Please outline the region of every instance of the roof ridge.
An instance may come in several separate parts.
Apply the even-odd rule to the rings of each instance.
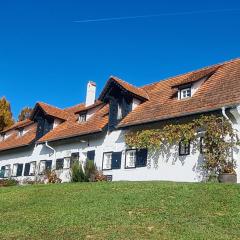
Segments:
[[[240,57],[239,57],[232,59],[219,63],[211,65],[206,66],[198,69],[196,70],[192,70],[185,73],[183,73],[173,76],[167,77],[165,78],[152,83],[144,85],[138,88],[144,89],[143,88],[152,86],[158,84],[160,82],[171,80],[171,79],[180,77],[186,75],[199,72],[199,71],[203,71],[208,69],[216,67],[220,67],[226,64],[233,63],[231,62],[239,61],[240,59]]]
[[[47,103],[40,101],[35,104],[43,104],[57,109],[60,110],[64,111],[65,110],[61,108]]]

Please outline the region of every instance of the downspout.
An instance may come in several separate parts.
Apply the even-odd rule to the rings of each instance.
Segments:
[[[56,150],[48,144],[47,140],[45,143],[45,146],[50,149],[54,152],[54,167],[56,164]]]
[[[222,107],[222,113],[225,118],[231,123],[230,119],[229,118],[226,114],[226,108],[224,107]]]
[[[227,120],[230,124],[231,122],[229,118],[226,113],[226,107],[222,107],[222,113],[223,115]],[[233,148],[231,148],[231,154],[232,162],[234,158],[233,155]]]

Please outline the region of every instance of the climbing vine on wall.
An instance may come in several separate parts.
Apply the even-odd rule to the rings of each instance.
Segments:
[[[139,148],[147,148],[150,150],[157,150],[161,151],[162,146],[168,146],[170,147],[182,141],[194,143],[193,146],[200,146],[199,141],[202,135],[202,153],[205,159],[203,167],[209,172],[222,173],[234,173],[235,163],[232,157],[232,150],[239,142],[237,132],[233,128],[231,123],[225,117],[214,115],[203,115],[191,121],[182,123],[169,123],[165,125],[160,129],[154,129],[128,132],[125,136],[126,142],[130,147]]]

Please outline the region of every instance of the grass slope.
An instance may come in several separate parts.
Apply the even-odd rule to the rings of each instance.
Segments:
[[[160,182],[120,182],[118,183],[94,183],[64,184],[1,188],[0,193],[0,239],[119,239],[239,239],[240,235],[240,185],[174,183]]]

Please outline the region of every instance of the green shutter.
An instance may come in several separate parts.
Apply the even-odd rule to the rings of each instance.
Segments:
[[[17,176],[22,176],[23,166],[23,164],[18,164],[17,171],[16,177]]]
[[[121,162],[122,152],[113,152],[112,155],[112,169],[120,169],[121,167]]]
[[[52,160],[47,160],[46,163],[45,167],[46,165],[46,170],[51,170],[52,166]]]
[[[145,167],[147,164],[147,156],[148,152],[147,149],[138,149],[136,155],[137,153],[136,160],[136,167]]]
[[[64,161],[63,157],[62,159],[57,159],[56,162],[56,170],[58,170],[63,169]]]
[[[4,178],[5,172],[5,166],[2,166],[1,169],[0,174],[0,178]]]
[[[25,166],[24,172],[24,176],[29,176],[30,167],[30,163],[26,163]]]
[[[87,154],[87,159],[89,160],[93,160],[94,162],[95,158],[95,151],[94,150],[92,151],[88,151]]]

